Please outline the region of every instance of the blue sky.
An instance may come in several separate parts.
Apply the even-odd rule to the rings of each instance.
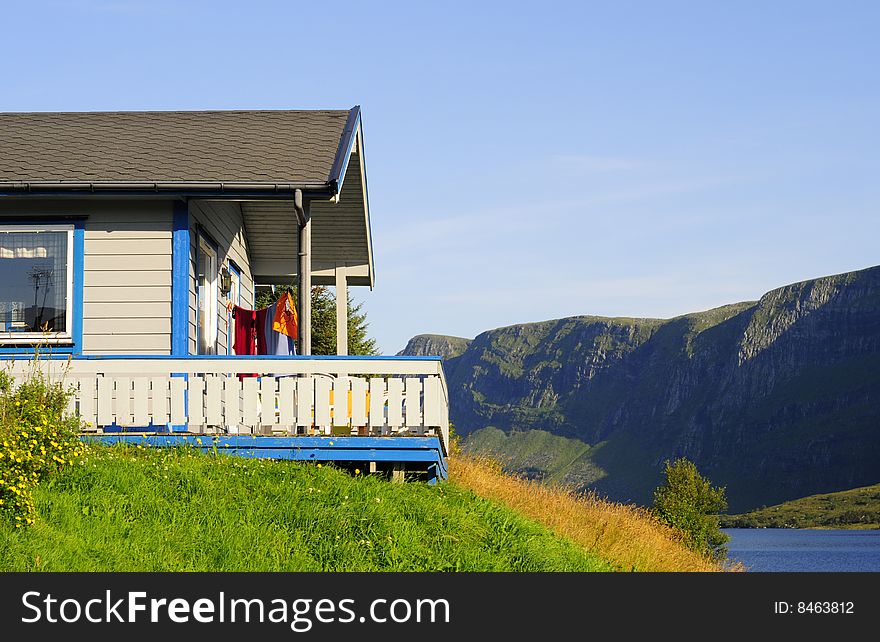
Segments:
[[[880,153],[880,85],[876,77],[880,55],[880,4],[873,2],[543,2],[537,3],[197,2],[73,0],[71,2],[5,2],[0,53],[5,64],[0,97],[1,111],[274,108],[345,108],[363,105],[377,275],[376,290],[355,289],[384,353],[399,351],[411,335],[426,332],[471,336],[496,326],[581,314],[667,317],[751,298],[786,283],[880,264]]]

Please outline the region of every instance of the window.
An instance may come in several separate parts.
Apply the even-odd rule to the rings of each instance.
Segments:
[[[198,241],[197,276],[197,295],[198,305],[197,328],[197,342],[198,354],[216,354],[216,350],[218,331],[218,274],[217,249],[210,241],[200,234]]]
[[[59,343],[71,343],[73,275],[73,225],[60,225],[29,224],[25,225],[0,225],[0,344]]]

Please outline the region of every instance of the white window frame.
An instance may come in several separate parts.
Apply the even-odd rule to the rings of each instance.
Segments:
[[[228,295],[228,301],[237,306],[241,306],[241,271],[232,261],[228,261],[227,265],[230,275],[230,291]],[[234,340],[235,332],[232,311],[227,312],[227,355],[234,355]]]
[[[198,305],[196,323],[197,336],[196,353],[216,355],[219,332],[218,326],[219,310],[219,255],[218,248],[200,232],[198,239],[199,243],[197,260],[201,260],[203,254],[213,256],[213,268],[208,275],[207,292],[203,293],[199,290],[200,285],[198,272],[200,265],[196,264],[196,275],[197,301]],[[209,340],[206,342],[211,352],[201,352],[203,339],[199,325],[202,305],[206,305],[206,326],[205,331]]]
[[[0,233],[9,232],[30,233],[51,232],[67,232],[66,293],[65,331],[48,333],[38,332],[0,332],[0,346],[5,345],[60,344],[73,344],[72,330],[74,297],[73,280],[74,224],[55,224],[29,223],[27,224],[0,224]]]

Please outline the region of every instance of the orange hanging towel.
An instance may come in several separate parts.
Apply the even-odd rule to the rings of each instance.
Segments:
[[[294,339],[298,339],[298,317],[296,308],[294,304],[293,298],[289,292],[285,292],[279,299],[277,303],[273,323],[273,330],[290,337]]]

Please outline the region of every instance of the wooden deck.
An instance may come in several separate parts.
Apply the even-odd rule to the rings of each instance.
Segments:
[[[415,357],[282,357],[194,356],[183,358],[160,356],[86,356],[70,358],[43,358],[38,361],[14,356],[3,361],[15,378],[36,367],[52,380],[66,382],[73,390],[69,408],[86,422],[86,431],[106,442],[140,440],[150,446],[203,443],[235,454],[321,461],[382,462],[420,462],[434,467],[428,478],[444,478],[449,434],[447,387],[440,359]]]

